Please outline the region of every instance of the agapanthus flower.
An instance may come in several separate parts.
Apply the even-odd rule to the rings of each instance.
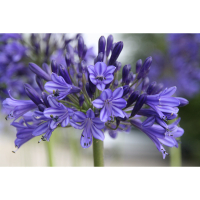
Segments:
[[[103,91],[99,98],[100,99],[97,99],[92,102],[95,107],[98,108],[102,108],[100,113],[100,117],[101,121],[106,122],[109,120],[113,120],[115,116],[116,117],[119,117],[124,118],[126,115],[124,111],[121,109],[125,108],[127,103],[125,99],[122,98],[123,92],[123,88],[122,87],[118,88],[117,88],[113,93],[111,89],[107,89]]]
[[[29,84],[24,84],[24,89],[26,94],[30,100],[18,100],[11,98],[6,99],[2,104],[8,111],[10,118],[14,118],[12,125],[17,128],[17,137],[15,144],[18,148],[33,137],[40,136],[42,141],[49,141],[54,130],[58,127],[74,128],[83,130],[80,139],[80,143],[83,148],[89,148],[92,144],[93,138],[103,141],[105,137],[103,132],[108,131],[112,138],[116,138],[118,133],[121,131],[129,132],[133,126],[145,133],[155,144],[158,150],[162,153],[164,159],[168,154],[162,145],[170,147],[178,147],[178,142],[177,138],[183,136],[184,130],[178,126],[180,119],[171,124],[167,122],[178,117],[179,107],[185,106],[189,103],[185,98],[173,96],[176,91],[176,87],[164,88],[162,84],[158,84],[154,81],[150,82],[148,76],[151,66],[153,58],[150,56],[145,59],[144,64],[140,58],[136,64],[136,73],[133,72],[130,64],[126,64],[122,69],[122,77],[119,77],[122,64],[117,60],[123,48],[123,41],[113,43],[113,37],[111,34],[107,39],[107,46],[105,36],[101,36],[98,42],[98,54],[94,59],[94,66],[88,63],[86,57],[88,49],[81,35],[77,35],[72,41],[77,41],[76,47],[72,47],[71,40],[66,40],[63,46],[66,46],[66,55],[61,59],[46,61],[51,64],[51,68],[46,62],[41,65],[31,62],[29,65],[30,70],[36,75],[36,82],[38,86],[36,89]],[[47,34],[43,41],[49,41],[51,35]],[[47,47],[45,55],[49,55],[49,50]],[[36,42],[33,34],[32,43]],[[62,57],[62,53],[58,57]],[[19,118],[19,122],[15,121]]]
[[[115,71],[116,67],[111,65],[109,66],[102,62],[98,62],[93,66],[89,66],[88,69],[90,75],[89,76],[90,79],[93,84],[96,85],[99,90],[103,91],[105,88],[106,84],[112,83],[110,82],[114,79],[113,72]]]
[[[58,76],[58,75],[54,73],[53,72],[51,76],[52,80],[52,81],[47,82],[44,87],[48,92],[53,93],[54,91],[54,94],[59,100],[64,98],[69,94],[73,93],[77,93],[80,92],[80,88],[73,85],[71,85],[67,83],[66,82],[62,76]]]
[[[101,129],[105,128],[104,127],[104,122],[102,122],[97,116],[96,118],[94,113],[90,108],[85,114],[82,112],[78,111],[73,114],[71,125],[75,128],[80,129],[84,129],[81,135],[80,143],[83,148],[87,148],[91,146],[92,142],[92,137],[93,137],[100,140],[104,140],[105,137],[104,134]],[[79,123],[81,124],[76,124]]]

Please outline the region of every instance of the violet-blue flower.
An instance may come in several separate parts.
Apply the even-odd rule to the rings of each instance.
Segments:
[[[64,98],[69,94],[73,93],[77,93],[80,92],[80,88],[77,87],[73,85],[67,84],[63,77],[61,76],[56,75],[58,74],[52,73],[51,77],[52,81],[47,82],[44,87],[46,91],[51,92],[49,93],[57,92],[56,95],[57,99],[60,100]]]
[[[100,96],[99,99],[97,99],[92,102],[95,108],[102,108],[100,112],[100,117],[101,121],[106,122],[109,120],[111,120],[115,117],[119,117],[123,118],[126,116],[124,111],[122,109],[126,107],[127,101],[122,98],[123,94],[123,87],[119,87],[121,88],[118,88],[113,92],[109,89],[104,90]]]
[[[92,136],[95,138],[103,141],[105,137],[104,134],[101,129],[105,128],[104,127],[104,123],[97,117],[96,118],[94,113],[90,108],[85,114],[79,111],[75,112],[72,118],[71,124],[74,128],[79,129],[84,129],[81,136],[80,143],[83,148],[87,148],[91,146],[92,142]],[[81,124],[78,124],[79,123]]]
[[[114,78],[113,74],[112,74],[115,70],[116,67],[111,65],[109,66],[108,66],[103,62],[98,62],[93,66],[89,66],[88,69],[90,75],[89,77],[92,83],[96,85],[99,90],[103,91],[105,88],[106,84],[112,83],[111,82]]]

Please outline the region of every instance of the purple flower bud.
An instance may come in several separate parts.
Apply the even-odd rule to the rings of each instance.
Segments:
[[[130,72],[128,75],[128,77],[125,82],[126,85],[130,85],[128,84],[133,81],[135,76],[134,76],[133,72]]]
[[[96,59],[96,63],[95,64],[98,62],[103,62],[103,52],[100,52],[97,57]]]
[[[156,85],[152,93],[153,94],[157,94],[161,92],[164,86],[162,83],[160,83]]]
[[[35,79],[36,77],[36,81],[41,91],[44,91],[44,87],[42,79],[38,76],[36,74]]]
[[[49,103],[47,99],[48,95],[44,92],[43,91],[41,96],[44,103],[46,107],[50,107]]]
[[[58,70],[57,64],[55,60],[52,60],[51,63],[51,68],[53,73],[57,74]]]
[[[123,42],[121,41],[119,42],[115,45],[115,46],[113,50],[109,61],[109,65],[113,65],[119,56],[123,48]]]
[[[142,66],[143,67],[141,67],[137,77],[138,81],[140,78],[145,78],[147,75],[150,69],[150,67],[152,63],[152,57],[148,57],[148,59],[147,57]]]
[[[152,94],[157,84],[155,80],[154,82],[152,82],[149,86],[147,90],[147,94],[149,95]]]
[[[125,65],[122,70],[122,83],[126,83],[125,82],[128,77],[128,75],[131,70],[131,65],[129,64],[127,65]]]
[[[67,70],[63,65],[59,65],[59,70],[60,74],[64,79],[66,82],[67,83],[71,85],[72,83],[72,82],[69,75]]]
[[[103,53],[103,57],[104,57],[106,42],[106,40],[104,36],[102,36],[99,38],[98,47],[98,54],[102,52]],[[100,62],[102,62],[101,60]]]
[[[78,87],[81,88],[82,88],[83,84],[81,79],[79,82],[78,80]]]
[[[134,103],[138,98],[139,94],[139,91],[136,91],[132,93],[127,101],[127,106],[125,107],[128,107]]]
[[[121,97],[123,97],[129,93],[130,87],[128,85],[124,85],[126,86],[123,86],[123,96]]]
[[[84,41],[82,37],[83,36],[79,36],[78,43],[78,54],[79,58],[82,58],[83,54],[84,46]]]
[[[99,109],[95,109],[94,113],[96,118],[97,117],[98,117],[100,113]]]
[[[107,58],[108,57],[112,48],[113,42],[113,36],[111,35],[109,35],[107,39],[106,53]]]
[[[83,104],[85,100],[85,99],[83,94],[81,94],[79,98],[79,104],[81,108]]]
[[[82,76],[83,74],[79,72],[77,75],[77,79],[78,77],[79,79],[83,77]]]
[[[84,59],[87,52],[87,47],[88,46],[84,45],[82,58]]]
[[[144,104],[146,100],[147,96],[146,94],[143,94],[139,96],[133,109],[131,115],[131,117],[135,116],[140,109],[141,109]]]
[[[117,87],[119,83],[118,84],[118,80],[115,80],[114,83],[114,87]]]
[[[115,72],[119,71],[120,70],[122,65],[121,62],[116,61],[114,65],[116,68]]]
[[[40,105],[39,103],[38,108],[42,113],[46,107],[45,105],[41,104]]]
[[[81,61],[80,65],[81,69],[81,72],[85,73],[87,69],[87,63],[83,60],[84,61]]]
[[[93,94],[91,90],[90,91],[89,83],[86,83],[86,87],[85,85],[86,89],[87,92],[89,97],[92,98],[93,96]]]
[[[71,57],[69,53],[66,53],[65,58],[66,63],[67,67],[69,67],[71,63]]]
[[[34,63],[29,63],[29,67],[31,71],[40,77],[47,81],[50,81],[51,80],[51,76],[48,74],[37,65]]]
[[[189,105],[189,101],[187,99],[180,97],[174,97],[180,101],[180,105],[177,107],[182,107],[187,105],[188,103]]]
[[[25,91],[28,97],[37,105],[42,104],[42,100],[41,102],[40,98],[38,94],[33,87],[28,84],[24,84]]]
[[[140,58],[136,63],[136,72],[137,74],[140,70],[142,66],[142,60]]]
[[[42,66],[43,70],[48,74],[51,76],[51,73],[49,65],[47,63],[43,63]]]
[[[150,82],[148,77],[145,77],[142,84],[142,91],[146,91],[147,87],[149,86],[149,82]]]
[[[114,48],[116,44],[117,43],[113,43],[112,46],[112,50],[111,48],[112,52]]]

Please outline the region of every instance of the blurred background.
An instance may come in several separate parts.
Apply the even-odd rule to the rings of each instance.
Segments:
[[[189,99],[189,105],[181,108],[179,112],[181,119],[180,125],[185,131],[181,139],[182,166],[200,166],[200,160],[200,87],[200,34],[113,34],[115,42],[124,41],[124,48],[118,59],[123,65],[131,64],[133,73],[135,73],[135,62],[140,59],[144,61],[146,57],[153,56],[153,63],[149,74],[150,80],[159,83],[163,83],[165,87],[178,86],[176,95]],[[1,103],[8,95],[6,90],[10,88],[15,98],[27,98],[22,88],[25,81],[37,88],[34,76],[28,68],[28,62],[34,62],[41,66],[43,62],[50,64],[50,59],[55,59],[60,62],[64,62],[63,55],[63,48],[69,42],[75,43],[76,34],[69,34],[29,34],[0,34],[0,99]],[[80,139],[81,131],[73,129],[58,128],[54,131],[50,142],[44,142],[38,143],[39,138],[35,138],[24,144],[15,154],[11,152],[15,150],[14,143],[16,131],[15,128],[10,126],[11,121],[5,121],[6,114],[1,106],[0,123],[0,166],[48,166],[50,161],[55,166],[93,166],[92,151],[92,147],[88,149],[82,149],[80,145]],[[120,132],[115,139],[111,138],[106,131],[104,144],[105,166],[170,166],[170,155],[164,160],[154,144],[145,134],[135,129],[131,129],[130,133],[124,132]],[[90,34],[82,34],[90,53],[88,56],[88,62],[93,64],[93,57],[97,55],[98,41],[99,37],[103,35],[107,38],[108,33]],[[48,149],[51,149],[52,156],[52,160],[48,160]]]

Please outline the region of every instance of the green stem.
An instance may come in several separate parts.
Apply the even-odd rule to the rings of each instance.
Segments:
[[[47,147],[47,152],[48,156],[47,154],[48,160],[48,165],[49,167],[53,167],[53,157],[52,150],[52,146],[51,142],[45,142]]]
[[[103,141],[96,139],[93,137],[93,152],[94,166],[97,167],[103,167],[104,165],[104,152],[103,145]]]
[[[181,145],[180,143],[178,148],[170,148],[170,157],[169,155],[170,159],[170,166],[174,167],[175,166],[182,166],[182,160],[181,149]]]

